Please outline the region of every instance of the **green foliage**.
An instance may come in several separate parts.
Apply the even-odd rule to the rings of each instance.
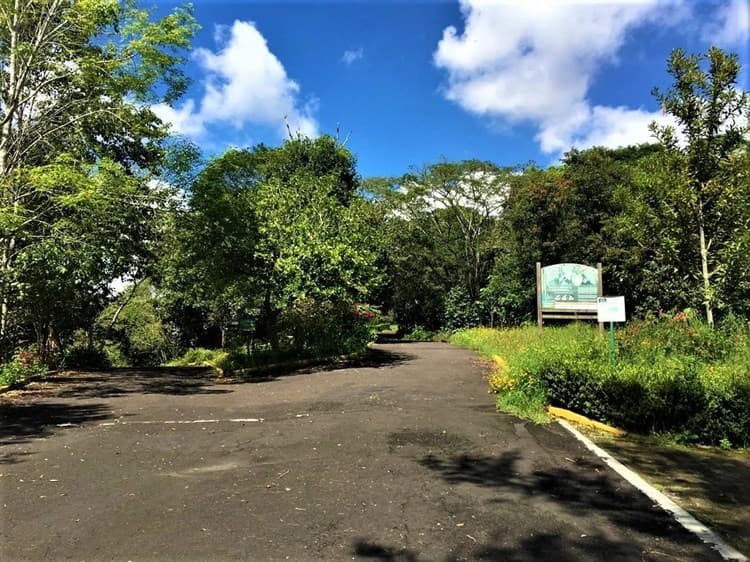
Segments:
[[[157,220],[166,207],[170,192],[157,180],[168,164],[164,157],[168,131],[147,104],[174,101],[184,90],[187,82],[179,67],[196,27],[189,8],[178,8],[156,21],[133,1],[99,0],[64,2],[41,1],[6,3],[0,13],[0,102],[3,124],[0,135],[0,357],[33,335],[41,352],[47,359],[69,343],[76,328],[89,329],[109,296],[110,281],[146,270],[159,229]]]
[[[126,358],[128,364],[138,366],[161,364],[177,354],[179,348],[174,328],[164,319],[157,302],[155,291],[150,282],[146,281],[134,286],[126,287],[123,293],[102,312],[98,319],[98,327],[104,334],[110,345],[116,346],[118,351]]]
[[[80,345],[74,345],[65,350],[62,363],[62,368],[67,369],[88,369],[103,370],[112,366],[110,358],[105,349],[78,344]]]
[[[497,407],[499,411],[516,415],[539,424],[548,422],[550,417],[546,414],[547,396],[543,390],[535,387],[531,388],[512,388],[498,395],[497,400]]]
[[[378,283],[381,277],[375,265],[378,254],[377,221],[370,203],[356,196],[359,179],[355,172],[353,155],[330,136],[315,139],[291,138],[277,149],[259,145],[251,150],[230,150],[207,165],[192,186],[188,208],[174,217],[160,269],[159,282],[165,289],[168,306],[173,311],[191,311],[203,315],[202,324],[216,327],[226,334],[229,322],[259,310],[256,336],[277,348],[281,345],[283,315],[292,315],[298,302],[301,309],[309,301],[324,304],[362,300]]]
[[[27,379],[38,376],[43,375],[48,371],[48,367],[43,363],[40,356],[36,350],[20,350],[16,352],[10,360],[5,363],[0,364],[0,386],[9,386],[20,383]]]
[[[522,404],[530,412],[529,405],[557,405],[623,428],[643,432],[668,433],[681,439],[710,444],[729,443],[735,446],[747,446],[750,441],[750,328],[742,323],[730,319],[715,331],[689,311],[675,315],[664,315],[633,323],[617,334],[619,351],[617,364],[609,363],[607,340],[591,327],[574,325],[558,328],[546,328],[541,339],[534,328],[511,330],[473,329],[455,333],[452,342],[477,350],[495,360],[495,371],[490,378],[491,387],[500,394],[499,403],[517,413]],[[546,398],[539,402],[540,394]]]
[[[724,53],[720,48],[712,47],[703,55],[687,55],[680,48],[673,51],[668,62],[668,71],[675,83],[667,92],[654,88],[653,93],[666,113],[674,116],[685,142],[680,144],[672,127],[659,127],[653,123],[652,129],[676,162],[678,170],[672,180],[675,197],[666,203],[671,208],[679,226],[684,229],[693,248],[692,270],[709,325],[714,325],[714,309],[724,307],[728,299],[721,289],[727,287],[723,279],[727,272],[727,259],[739,245],[743,245],[750,214],[746,200],[750,189],[746,165],[743,173],[733,165],[733,160],[747,160],[748,142],[747,135],[750,130],[750,95],[737,86],[741,68],[738,55]],[[737,172],[745,178],[738,179]]]
[[[389,277],[389,298],[383,303],[392,308],[397,323],[406,329],[419,325],[431,330],[438,330],[445,321],[444,296],[454,287],[462,287],[473,301],[480,299],[480,290],[486,284],[499,243],[501,231],[497,228],[507,189],[506,180],[510,172],[487,162],[469,160],[460,162],[439,162],[396,179],[376,178],[367,183],[378,205],[383,211],[383,235],[385,242],[383,265]]]
[[[284,347],[295,351],[300,355],[318,356],[323,357],[347,354],[361,351],[373,340],[374,334],[368,322],[358,314],[352,304],[345,301],[317,301],[313,299],[297,300],[294,305],[283,311],[280,320],[280,335],[287,340]]]
[[[412,327],[409,331],[404,334],[402,338],[405,341],[432,341],[433,336],[434,332],[427,329],[421,326],[417,325]]]
[[[229,350],[214,350],[195,348],[187,350],[183,356],[166,364],[173,366],[211,366],[220,374],[229,374],[238,370],[261,367],[303,359],[324,359],[363,351],[373,338],[373,332],[367,321],[360,316],[352,304],[344,302],[317,301],[307,299],[300,300],[282,312],[279,323],[280,345],[273,349],[267,344],[254,345],[248,349],[239,339]]]
[[[220,376],[232,370],[233,362],[229,351],[223,350],[214,350],[202,348],[190,348],[182,356],[165,363],[166,367],[167,366],[212,367]]]
[[[443,326],[450,331],[480,325],[482,321],[482,314],[481,303],[473,300],[467,290],[462,287],[454,287],[448,293],[445,298],[444,305],[444,319]]]

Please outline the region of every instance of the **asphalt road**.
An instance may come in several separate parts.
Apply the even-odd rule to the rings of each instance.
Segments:
[[[496,412],[475,355],[447,344],[382,344],[360,363],[302,371],[264,382],[214,385],[205,374],[186,371],[120,371],[63,378],[0,396],[0,559],[5,560],[370,560],[393,561],[494,560],[524,561],[717,560],[717,556],[591,455],[558,425],[537,426]]]

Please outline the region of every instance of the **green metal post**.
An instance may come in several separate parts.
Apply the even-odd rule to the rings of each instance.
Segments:
[[[610,361],[613,366],[616,362],[615,347],[614,323],[614,322],[610,321],[609,326],[609,333]]]

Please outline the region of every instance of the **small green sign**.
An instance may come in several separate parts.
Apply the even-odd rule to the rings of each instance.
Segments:
[[[256,326],[256,320],[252,318],[244,318],[239,320],[238,327],[240,331],[254,331]]]

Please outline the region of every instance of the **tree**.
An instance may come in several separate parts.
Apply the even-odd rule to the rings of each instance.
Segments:
[[[218,326],[224,332],[230,320],[259,311],[258,334],[277,345],[280,314],[303,301],[352,303],[368,294],[380,278],[374,266],[377,255],[374,217],[370,204],[355,195],[359,186],[352,154],[331,137],[323,136],[316,139],[290,138],[278,149],[259,145],[251,150],[230,150],[208,164],[192,187],[186,209],[176,215],[169,245],[164,252],[161,283],[168,292],[175,309],[191,307],[206,314],[206,324]]]
[[[441,162],[393,179],[368,179],[367,186],[384,210],[384,235],[388,241],[387,267],[391,282],[389,304],[393,306],[398,322],[405,328],[417,325],[435,329],[445,322],[444,298],[452,290],[473,305],[478,299],[489,274],[498,244],[496,224],[504,206],[507,189],[508,172],[488,162],[466,161],[462,162]]]
[[[265,146],[252,151],[231,149],[209,162],[197,176],[190,188],[186,209],[177,210],[173,215],[160,252],[161,257],[157,281],[168,293],[167,298],[173,311],[192,309],[194,313],[206,315],[204,321],[216,326],[220,330],[223,347],[228,323],[259,305],[260,287],[258,283],[257,245],[259,237],[255,208],[256,191],[263,177],[260,169],[269,151]]]
[[[174,101],[184,90],[187,82],[178,68],[195,28],[189,8],[179,8],[155,23],[131,1],[103,0],[0,0],[0,258],[0,347],[7,347],[12,324],[19,329],[19,311],[27,309],[31,293],[21,286],[45,275],[44,268],[30,269],[42,251],[69,253],[69,267],[81,262],[98,263],[89,273],[99,272],[95,279],[78,280],[90,290],[92,284],[100,286],[132,269],[131,257],[145,254],[137,242],[145,234],[140,229],[155,212],[154,201],[167,195],[149,180],[159,172],[167,130],[149,108],[150,103]],[[102,249],[117,236],[96,240],[96,221],[106,217],[114,235],[119,220],[121,242],[108,250]],[[87,231],[92,235],[79,239],[80,231]],[[63,240],[63,250],[54,241]]]
[[[667,149],[680,157],[681,168],[674,178],[680,189],[680,201],[674,208],[684,222],[692,226],[702,285],[702,298],[708,323],[714,325],[714,307],[723,303],[716,290],[727,270],[726,264],[721,259],[725,246],[734,238],[726,230],[726,215],[741,194],[742,185],[726,181],[722,174],[733,154],[748,148],[745,136],[750,129],[750,102],[747,92],[738,88],[737,81],[741,68],[736,54],[727,54],[713,46],[705,55],[687,55],[680,48],[673,51],[668,62],[668,71],[675,81],[667,92],[654,88],[653,93],[665,112],[675,118],[684,140],[682,147],[673,128],[651,125],[654,132]]]

